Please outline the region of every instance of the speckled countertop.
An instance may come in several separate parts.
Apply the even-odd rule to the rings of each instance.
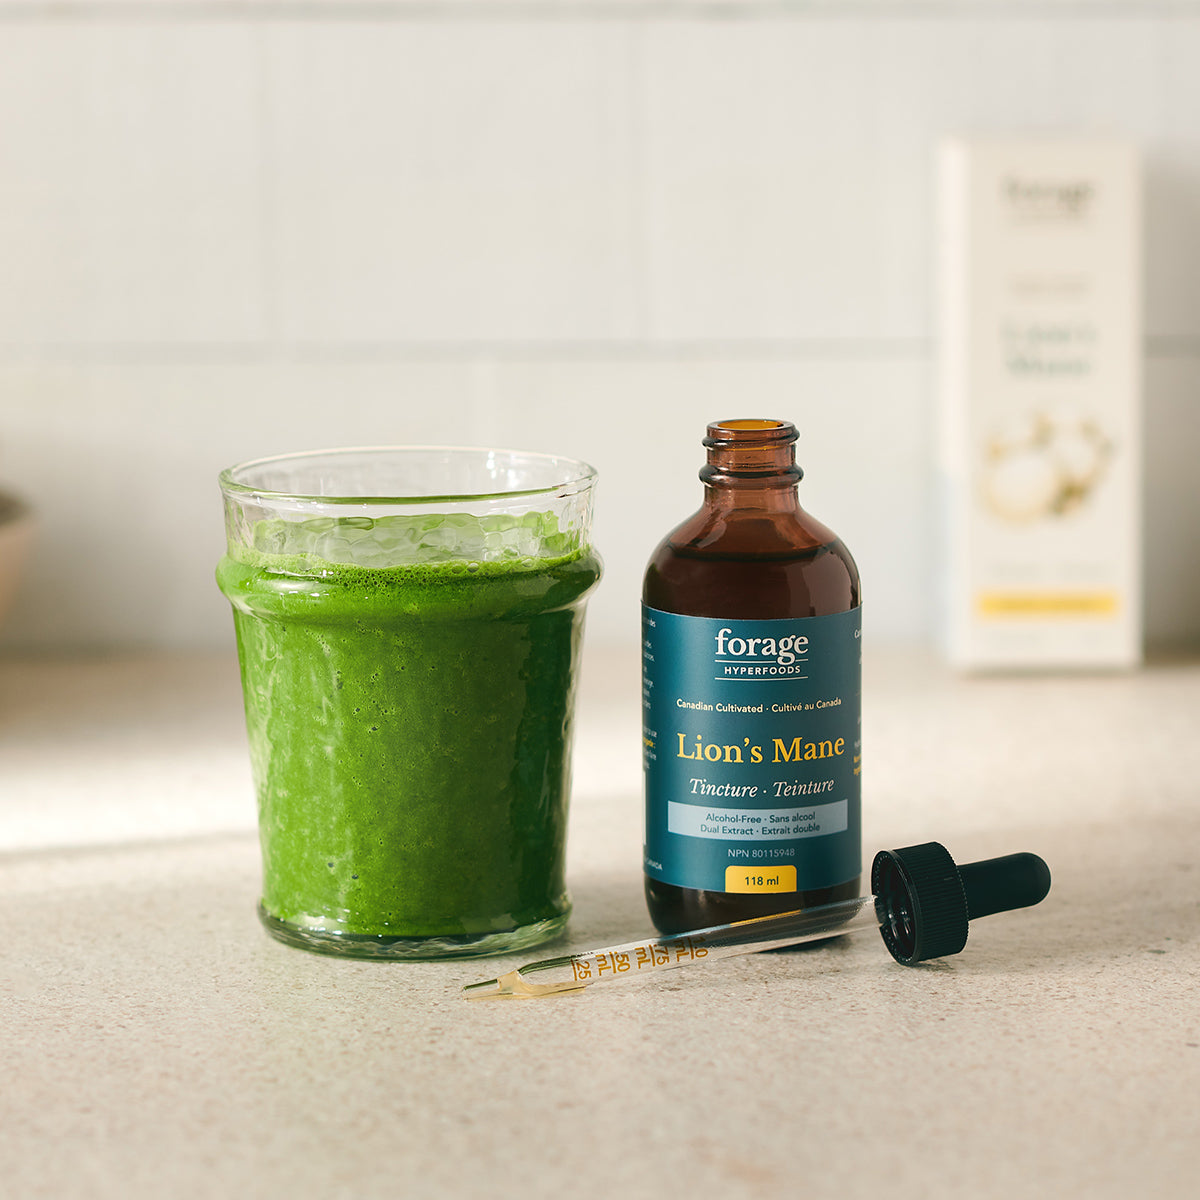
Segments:
[[[0,1063],[0,1195],[22,1197],[664,1197],[1180,1197],[1196,1195],[1200,1156],[1200,661],[1162,661],[1132,675],[958,679],[921,654],[867,658],[864,718],[866,850],[938,838],[962,861],[1028,848],[1050,861],[1055,886],[1041,907],[978,922],[963,955],[912,970],[897,966],[869,934],[790,953],[751,956],[552,1000],[466,1005],[458,988],[522,960],[376,965],[313,956],[272,942],[256,924],[257,848],[235,665],[229,657],[0,661]],[[640,781],[637,658],[598,650],[588,656],[579,729],[569,872],[576,908],[565,951],[629,940],[651,933],[640,895]]]

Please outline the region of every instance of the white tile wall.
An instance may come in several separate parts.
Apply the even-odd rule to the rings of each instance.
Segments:
[[[1112,133],[1132,137],[1144,146],[1150,163],[1147,330],[1152,337],[1197,336],[1200,328],[1200,249],[1200,146],[1195,123],[1200,110],[1200,15],[1194,21],[1124,18],[997,20],[994,13],[979,21],[918,18],[807,19],[743,24],[651,22],[644,39],[646,196],[651,333],[665,338],[919,338],[930,336],[931,148],[947,132]]]
[[[264,182],[263,127],[255,118],[258,77],[254,37],[242,24],[203,23],[185,26],[155,22],[47,22],[0,24],[0,348],[37,350],[131,343],[236,343],[262,340],[267,299],[261,237]]]
[[[285,342],[341,343],[629,338],[634,332],[634,214],[629,187],[632,139],[629,27],[616,22],[479,21],[285,24],[265,30],[264,89],[276,218],[265,231],[278,279],[279,333]]]
[[[498,442],[583,456],[602,470],[597,534],[609,573],[592,606],[592,637],[631,642],[641,566],[656,539],[696,504],[703,424],[714,417],[766,413],[798,421],[808,506],[842,534],[860,561],[875,637],[928,639],[934,618],[932,147],[946,131],[1115,132],[1138,140],[1147,162],[1147,618],[1153,639],[1200,640],[1200,116],[1200,4],[1022,4],[642,4],[290,4],[76,5],[0,0],[0,479],[0,481],[24,491],[42,514],[37,556],[0,643],[7,647],[228,644],[228,620],[211,578],[222,535],[215,472],[241,457],[320,445],[401,441]]]
[[[759,24],[652,22],[643,38],[644,146],[641,162],[645,197],[649,334],[666,339],[875,337],[885,333],[913,334],[915,321],[898,331],[884,329],[874,265],[881,253],[877,161],[861,151],[874,142],[876,107],[870,84],[871,54],[864,54],[862,21],[783,22],[769,31]]]

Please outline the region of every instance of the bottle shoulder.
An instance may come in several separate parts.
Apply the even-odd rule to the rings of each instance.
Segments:
[[[858,570],[848,549],[831,530],[802,510],[765,515],[759,510],[720,512],[702,509],[670,532],[653,552],[644,577],[643,601],[653,608],[690,615],[755,619],[813,616],[846,611],[862,603]]]
[[[799,552],[840,541],[836,534],[800,506],[775,510],[758,504],[740,505],[703,506],[670,531],[660,544],[659,549],[669,546],[678,553],[729,556],[743,554],[758,557],[773,555],[789,556]]]

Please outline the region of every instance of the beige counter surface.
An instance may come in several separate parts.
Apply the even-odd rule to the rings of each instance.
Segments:
[[[458,989],[529,958],[377,965],[315,956],[274,943],[256,923],[257,847],[235,665],[227,656],[0,662],[0,1063],[0,1196],[23,1197],[714,1197],[1186,1197],[1200,1184],[1200,661],[1162,661],[1132,675],[958,679],[926,656],[880,654],[866,660],[864,814],[866,851],[939,838],[961,862],[1026,849],[1043,855],[1054,873],[1052,893],[1039,908],[977,921],[962,955],[913,969],[897,966],[870,932],[804,950],[742,957],[550,1000],[465,1004]],[[632,940],[652,932],[641,899],[637,660],[598,649],[588,659],[581,710],[569,864],[575,910],[568,938],[548,954]]]

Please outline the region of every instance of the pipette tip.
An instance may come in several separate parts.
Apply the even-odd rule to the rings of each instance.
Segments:
[[[583,990],[585,984],[558,983],[554,984],[540,984],[532,983],[522,977],[519,970],[513,970],[497,978],[466,985],[462,989],[464,998],[470,1000],[527,998],[563,994],[572,994]]]

